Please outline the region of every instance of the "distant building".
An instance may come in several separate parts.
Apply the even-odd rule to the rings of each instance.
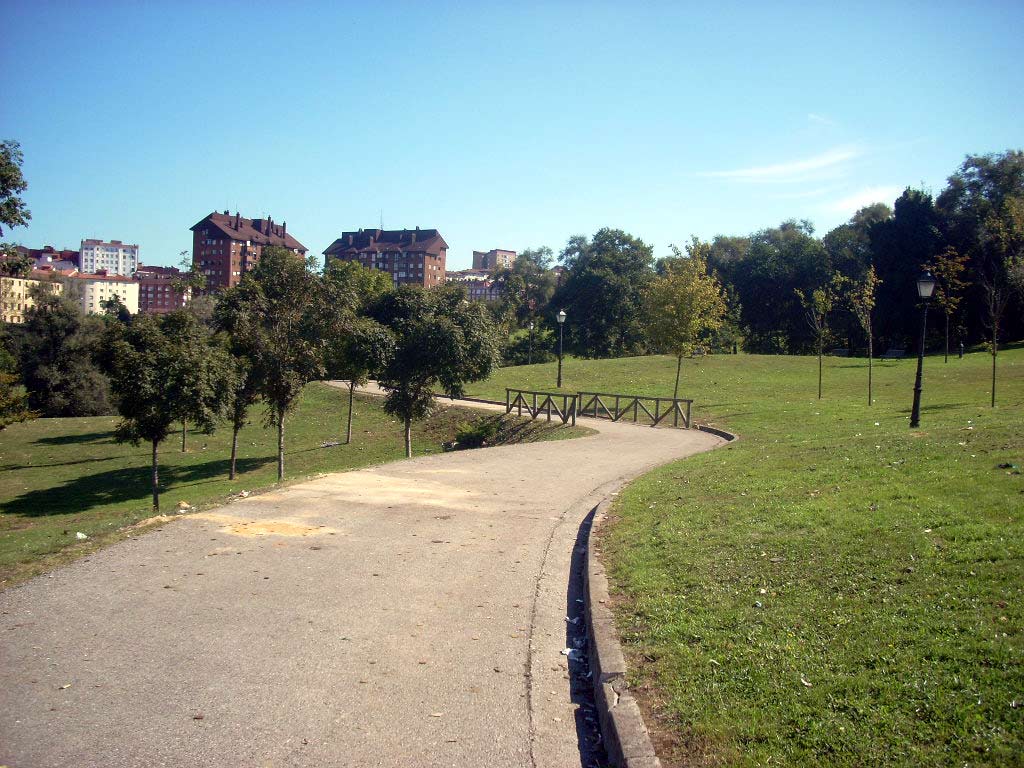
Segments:
[[[493,249],[487,252],[473,251],[473,269],[492,272],[498,269],[510,268],[516,259],[517,254],[515,251],[499,249]]]
[[[31,289],[38,286],[45,286],[51,291],[58,294],[63,291],[63,286],[58,282],[52,280],[50,274],[33,271],[30,277],[23,278],[7,277],[0,277],[0,317],[4,323],[20,324],[25,322],[25,312],[35,304]]]
[[[94,274],[104,270],[107,274],[119,275],[129,277],[133,274],[139,263],[139,245],[126,244],[119,240],[113,240],[109,242],[95,239],[86,239],[81,241],[81,247],[78,264],[80,272]]]
[[[100,314],[104,311],[101,303],[116,294],[131,314],[137,314],[139,310],[139,283],[132,278],[101,271],[97,273],[77,273],[60,276],[65,295],[77,302],[85,314]]]
[[[390,274],[395,285],[412,284],[431,287],[444,284],[447,244],[436,229],[421,229],[417,227],[413,230],[391,230],[373,229],[345,232],[324,251],[325,265],[334,259],[358,262],[365,267],[380,270]]]
[[[258,261],[265,247],[272,246],[283,247],[304,258],[308,249],[287,232],[286,221],[276,225],[269,216],[265,219],[248,219],[224,210],[223,214],[213,212],[193,226],[193,263],[207,278],[207,291],[214,291],[238,285],[244,273],[252,270]]]
[[[134,274],[134,278],[138,284],[139,314],[163,314],[183,308],[191,297],[191,289],[180,290],[176,287],[185,277],[178,268],[172,267],[140,265]]]
[[[485,269],[473,268],[446,273],[446,281],[465,285],[470,300],[479,300],[490,301],[500,298],[504,291],[504,281],[493,279],[490,271]]]
[[[47,245],[40,249],[34,249],[17,246],[13,249],[18,253],[29,258],[35,262],[36,268],[52,267],[54,269],[79,269],[80,250],[62,249],[58,250],[49,245]]]

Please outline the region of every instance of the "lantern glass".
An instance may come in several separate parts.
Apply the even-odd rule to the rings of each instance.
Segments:
[[[924,299],[930,299],[933,294],[936,284],[936,279],[928,272],[924,272],[917,280],[917,289],[919,298]]]
[[[566,314],[564,310],[560,310],[557,316],[557,320],[560,324],[564,323],[566,318]]]

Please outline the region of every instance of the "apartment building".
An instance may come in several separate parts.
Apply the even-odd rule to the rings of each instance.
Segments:
[[[395,286],[409,284],[431,287],[444,283],[447,245],[437,229],[421,229],[417,227],[412,230],[407,229],[397,230],[369,229],[342,233],[323,253],[325,257],[325,266],[333,259],[359,262],[364,267],[381,270],[390,274]]]
[[[446,282],[457,283],[465,285],[468,297],[472,300],[492,301],[501,297],[504,291],[504,281],[493,279],[489,270],[476,268],[448,272],[446,276]]]
[[[131,314],[137,314],[139,310],[139,283],[132,278],[101,271],[97,273],[76,273],[68,275],[61,275],[59,279],[63,285],[65,295],[77,302],[85,314],[99,314],[103,312],[102,302],[117,295]]]
[[[79,270],[84,273],[94,274],[102,271],[108,274],[130,277],[138,267],[139,259],[139,246],[134,244],[126,244],[119,240],[105,241],[94,239],[84,239],[81,243],[78,265]]]
[[[226,210],[222,213],[213,212],[190,228],[193,233],[193,263],[207,278],[207,293],[238,285],[244,273],[253,270],[265,247],[274,246],[286,248],[304,259],[308,249],[287,231],[286,221],[276,225],[270,216],[264,219],[247,219],[236,212],[233,216]]]
[[[30,277],[0,277],[0,319],[6,323],[21,324],[25,322],[25,316],[28,310],[35,305],[32,288],[44,287],[49,291],[59,294],[64,290],[61,283],[53,280],[50,273],[33,271]]]
[[[179,289],[185,276],[178,268],[172,267],[139,265],[133,277],[138,284],[139,300],[139,314],[163,314],[183,308],[191,297],[191,288]]]
[[[473,269],[493,272],[498,269],[505,269],[511,267],[515,260],[517,255],[516,251],[500,249],[493,249],[487,252],[473,251]]]

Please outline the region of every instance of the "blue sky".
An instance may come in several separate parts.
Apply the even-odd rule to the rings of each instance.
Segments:
[[[5,234],[22,244],[76,247],[83,236],[139,242],[143,263],[171,264],[191,245],[190,226],[216,208],[287,221],[289,230],[317,255],[343,230],[375,226],[439,228],[449,244],[449,268],[468,266],[472,249],[562,247],[571,235],[617,226],[654,244],[657,256],[694,235],[745,234],[790,218],[808,218],[822,235],[866,203],[893,200],[908,184],[938,192],[966,155],[1021,148],[1024,108],[1019,92],[1024,2],[844,4],[838,11],[823,3],[544,3],[84,2],[0,1],[5,43],[1,50],[0,136],[22,142],[32,224]]]

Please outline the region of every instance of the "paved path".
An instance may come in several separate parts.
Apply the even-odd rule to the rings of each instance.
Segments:
[[[183,518],[164,528],[126,541],[0,595],[0,766],[489,766],[580,766],[576,722],[565,656],[568,572],[577,531],[592,507],[611,490],[650,467],[720,444],[706,433],[587,421],[601,433],[587,438],[437,455],[324,477]]]

